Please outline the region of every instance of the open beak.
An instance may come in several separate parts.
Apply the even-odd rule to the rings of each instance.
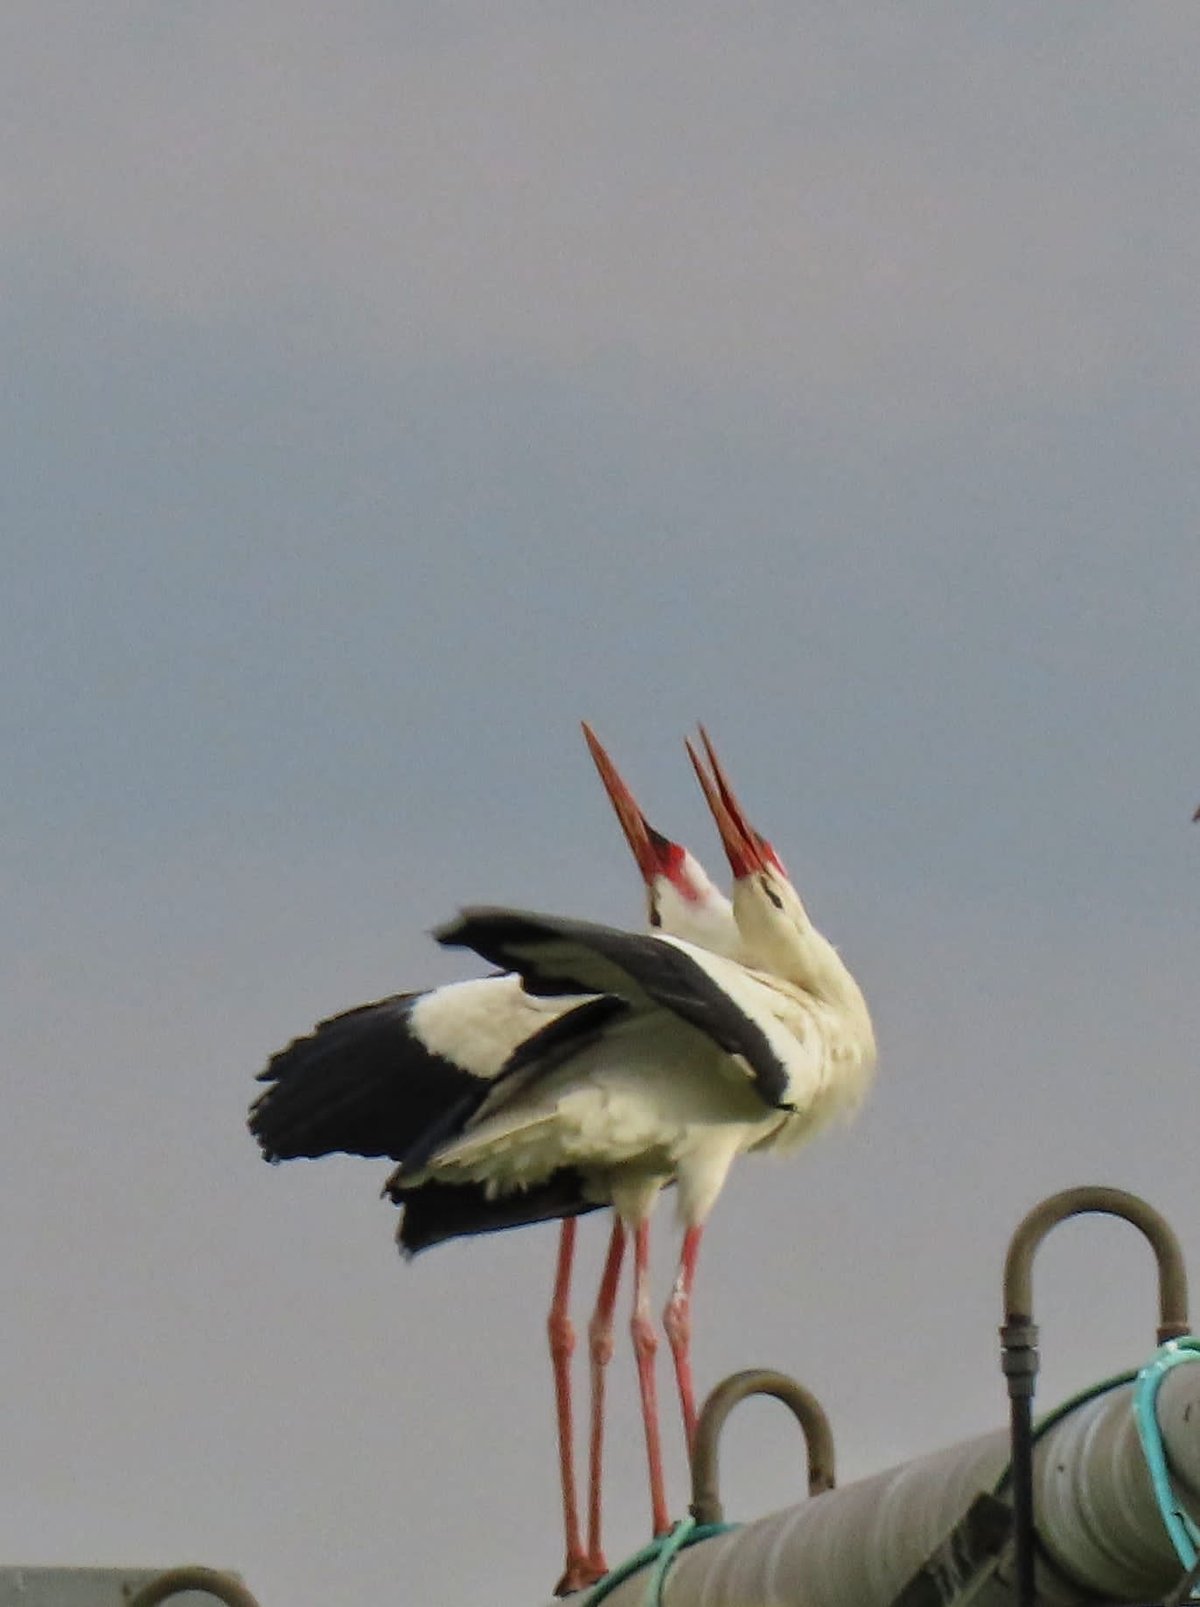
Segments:
[[[708,761],[725,807],[743,831],[756,845],[760,859],[765,861],[786,879],[789,873],[769,841],[751,826],[736,796],[704,726],[700,724],[698,728]]]
[[[701,727],[701,736],[712,771],[711,777],[689,739],[685,745],[715,822],[734,877],[738,879],[766,870],[766,863],[758,836],[749,825],[705,732]]]
[[[656,878],[669,875],[672,867],[670,858],[671,842],[649,825],[625,783],[603,747],[587,722],[580,722],[590,751],[624,834],[647,886],[651,886]]]

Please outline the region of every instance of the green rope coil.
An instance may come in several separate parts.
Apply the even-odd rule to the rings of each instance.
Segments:
[[[658,1536],[599,1580],[583,1601],[582,1607],[596,1607],[624,1581],[644,1568],[650,1567],[645,1600],[646,1607],[662,1607],[665,1582],[674,1559],[681,1550],[716,1535],[740,1527],[731,1523],[699,1524],[690,1516],[679,1521],[666,1534]]]

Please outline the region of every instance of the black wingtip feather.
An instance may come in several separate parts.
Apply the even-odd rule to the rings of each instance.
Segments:
[[[584,1214],[601,1207],[583,1196],[582,1180],[576,1171],[565,1168],[543,1183],[519,1192],[490,1199],[481,1183],[452,1184],[428,1182],[409,1189],[394,1175],[383,1191],[404,1210],[396,1236],[400,1250],[409,1259],[424,1250],[454,1238],[478,1235]]]
[[[267,1160],[314,1158],[337,1152],[402,1160],[427,1147],[431,1131],[439,1142],[462,1123],[484,1096],[490,1084],[424,1048],[409,1030],[408,1018],[419,993],[393,996],[328,1019],[272,1057],[260,1079],[270,1084],[250,1108],[249,1125]]]

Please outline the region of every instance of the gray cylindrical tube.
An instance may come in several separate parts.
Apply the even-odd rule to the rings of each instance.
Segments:
[[[1075,1581],[1117,1601],[1164,1595],[1182,1572],[1159,1513],[1131,1409],[1132,1385],[1125,1385],[1086,1403],[1053,1428],[1034,1466],[1038,1531],[1054,1559]],[[1200,1462],[1195,1425],[1200,1424],[1200,1362],[1176,1368],[1162,1380],[1156,1405],[1177,1493],[1192,1512],[1200,1510]]]
[[[1008,1436],[999,1430],[819,1496],[681,1552],[672,1567],[664,1595],[669,1607],[887,1607],[979,1494],[993,1487],[1008,1460]],[[1182,1573],[1161,1520],[1133,1421],[1131,1385],[1124,1385],[1088,1401],[1052,1427],[1036,1446],[1034,1468],[1037,1526],[1054,1566],[1038,1568],[1038,1600],[1047,1607],[1069,1607],[1101,1594],[1115,1601],[1136,1601],[1163,1595]],[[1158,1414],[1177,1493],[1194,1517],[1200,1510],[1200,1362],[1175,1368],[1161,1381]],[[606,1599],[610,1607],[642,1607],[645,1589],[644,1572],[623,1583]],[[978,1598],[979,1607],[1012,1607],[1011,1579],[997,1578]]]

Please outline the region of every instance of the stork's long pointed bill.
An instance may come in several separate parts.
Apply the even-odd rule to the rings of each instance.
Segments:
[[[709,774],[689,739],[685,745],[714,819],[734,877],[738,879],[765,870],[765,863],[757,836],[746,821],[727,782],[715,761],[715,756],[702,730],[702,735],[709,758],[713,765],[713,775]]]
[[[672,855],[675,845],[649,825],[628,787],[587,722],[581,722],[584,735],[593,759],[627,841],[648,888],[660,876],[671,876],[674,869]]]
[[[788,874],[786,868],[770,842],[760,833],[750,825],[703,724],[699,724],[698,729],[713,776],[724,806],[739,828],[756,846],[760,858],[768,863],[785,878]]]

